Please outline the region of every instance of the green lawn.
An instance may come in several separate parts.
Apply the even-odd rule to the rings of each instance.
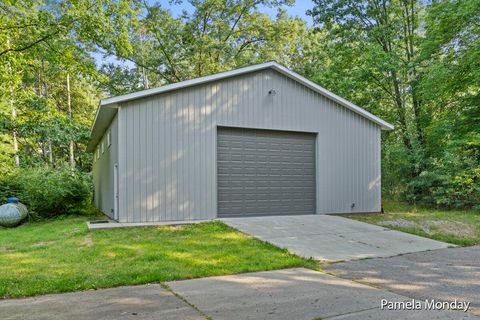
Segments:
[[[427,209],[385,200],[384,204],[385,214],[355,214],[347,215],[346,217],[353,219],[384,226],[389,228],[459,245],[466,246],[471,245],[480,244],[480,212],[476,211],[447,210]]]
[[[123,285],[165,281],[236,273],[304,266],[313,268],[317,266],[314,261],[301,258],[276,247],[240,233],[220,222],[205,223],[178,227],[157,227],[88,231],[85,222],[87,217],[69,217],[64,219],[27,224],[14,229],[0,229],[0,297],[18,297],[57,292],[62,292]]]

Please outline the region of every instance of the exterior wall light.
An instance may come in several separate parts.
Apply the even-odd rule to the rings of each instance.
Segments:
[[[273,89],[272,89],[268,91],[268,94],[272,96],[274,96],[278,93]]]

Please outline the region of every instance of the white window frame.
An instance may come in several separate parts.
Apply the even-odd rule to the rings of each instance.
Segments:
[[[111,132],[110,130],[107,134],[107,147],[110,147],[111,145]]]

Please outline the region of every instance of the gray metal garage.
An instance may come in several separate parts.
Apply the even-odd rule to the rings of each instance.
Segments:
[[[230,216],[375,212],[381,209],[380,136],[382,130],[391,130],[394,126],[273,61],[252,66],[102,100],[93,125],[88,150],[94,153],[93,173],[95,190],[95,203],[104,213],[121,222],[177,221],[211,219]]]

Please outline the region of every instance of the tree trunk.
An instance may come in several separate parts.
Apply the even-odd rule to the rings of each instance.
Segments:
[[[411,152],[413,148],[411,140],[408,134],[407,124],[406,120],[404,103],[403,105],[400,89],[400,86],[396,71],[391,71],[392,84],[394,89],[394,93],[395,99],[394,103],[397,109],[397,113],[400,124],[400,130],[403,142],[408,151]]]
[[[20,166],[19,151],[18,145],[17,134],[16,129],[12,129],[12,137],[14,152],[14,158],[15,164],[18,168]],[[15,106],[13,85],[11,82],[9,87],[10,93],[10,103],[12,118],[13,122],[15,122],[17,115],[17,111]],[[13,73],[10,61],[8,62],[8,69],[11,76]],[[10,48],[10,41],[8,37],[7,40],[7,48]]]
[[[20,165],[19,152],[17,136],[16,129],[12,129],[12,134],[14,153],[14,158],[15,164],[18,168]],[[12,120],[15,122],[17,115],[17,111],[15,107],[14,98],[14,94],[13,89],[11,84],[10,86],[10,103],[12,115]]]
[[[140,35],[139,33],[140,39],[141,53],[142,67],[141,65],[142,76],[142,80],[144,88],[144,89],[148,89],[149,87],[149,82],[146,68],[144,67],[145,63],[144,58],[144,40],[145,34],[143,30],[140,30]]]
[[[67,101],[70,124],[71,125],[73,121],[71,103],[70,81],[69,73],[67,73],[66,83],[67,85]],[[69,148],[70,164],[72,171],[75,167],[74,144],[74,143],[73,139],[71,139],[69,144]]]
[[[408,85],[410,89],[410,94],[413,112],[413,128],[415,131],[415,136],[418,146],[417,158],[419,156],[417,163],[417,173],[419,174],[424,168],[425,163],[424,159],[425,155],[425,148],[426,144],[423,127],[421,121],[421,112],[422,104],[417,91],[417,85],[418,79],[416,55],[415,46],[415,31],[418,27],[417,24],[415,6],[416,0],[404,0],[403,3],[404,8],[403,17],[404,24],[403,26],[405,42],[405,55],[407,60],[408,80]]]
[[[48,106],[48,97],[49,93],[48,88],[46,75],[45,70],[45,61],[43,57],[42,56],[41,65],[41,72],[39,72],[38,77],[38,94],[42,97],[47,101],[47,108],[48,112],[47,114],[49,121],[51,118],[51,112],[49,107]],[[53,166],[54,159],[53,158],[53,153],[52,142],[49,134],[48,133],[47,140],[48,162],[49,165]]]

